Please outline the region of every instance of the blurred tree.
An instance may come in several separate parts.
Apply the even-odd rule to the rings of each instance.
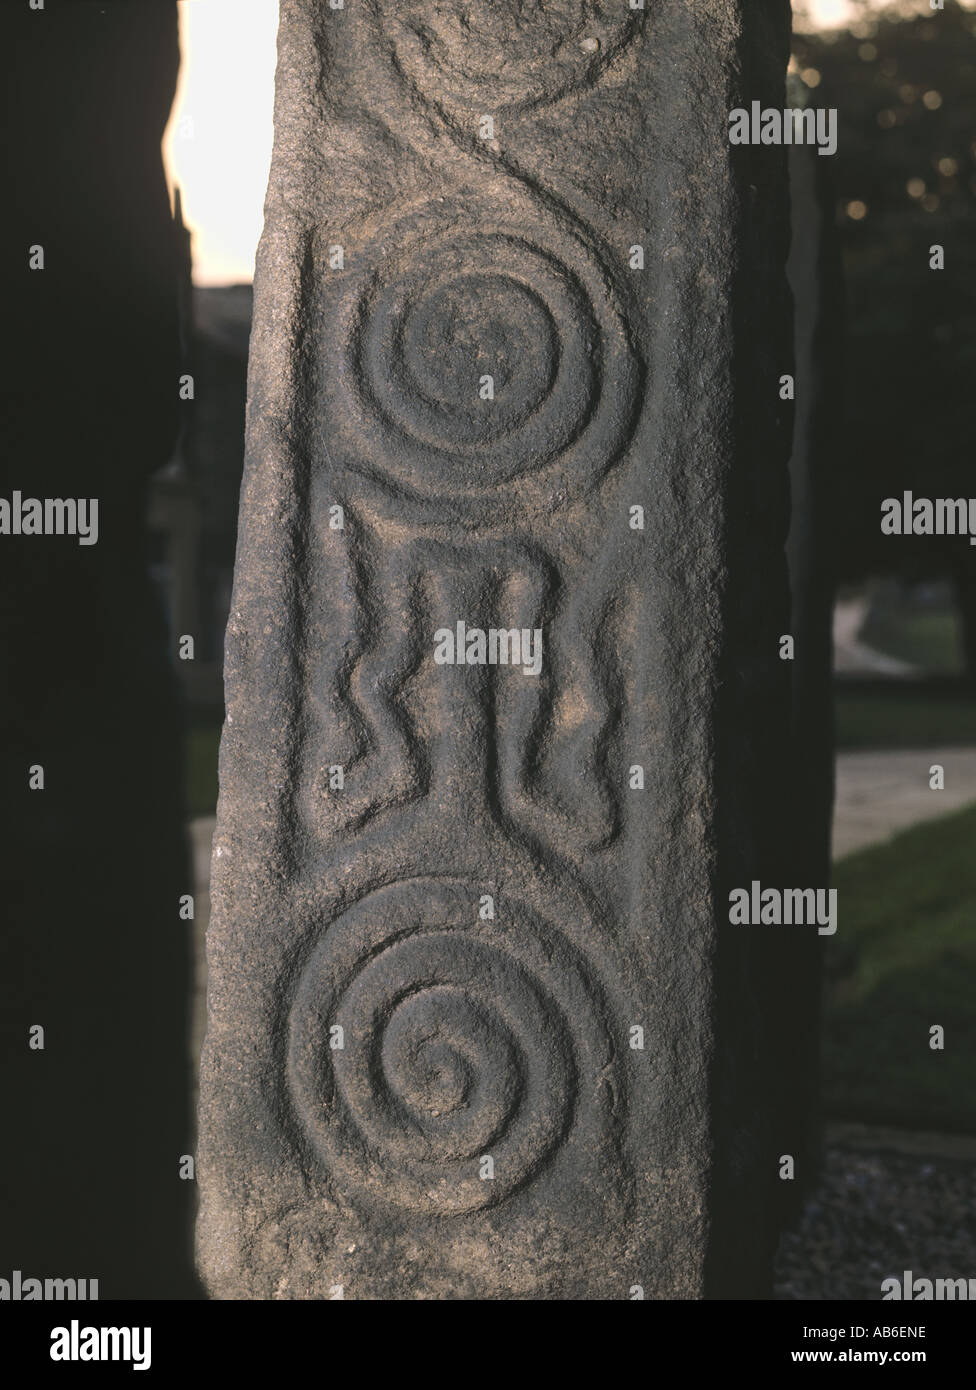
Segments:
[[[880,502],[908,490],[925,497],[967,497],[973,494],[972,401],[976,379],[976,15],[947,0],[945,9],[908,18],[865,11],[846,31],[796,34],[793,53],[814,105],[838,108],[839,147],[832,161],[848,295],[847,412],[834,482],[837,578],[843,581],[892,572],[908,579],[951,578],[958,597],[967,670],[976,679],[976,553],[963,538],[884,537],[880,532]],[[945,270],[930,269],[930,247],[944,246]]]

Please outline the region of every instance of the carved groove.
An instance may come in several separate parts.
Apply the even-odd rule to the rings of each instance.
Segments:
[[[364,828],[385,813],[421,802],[450,773],[443,760],[434,768],[429,716],[410,708],[410,687],[424,669],[430,679],[433,631],[442,625],[452,626],[463,610],[479,613],[488,625],[534,628],[549,621],[558,585],[555,563],[537,546],[491,542],[463,544],[420,540],[385,551],[373,542],[364,547],[373,558],[375,573],[360,589],[361,639],[336,667],[329,698],[309,701],[316,718],[308,736],[320,751],[312,784],[306,791],[306,816],[313,829],[351,833]],[[531,686],[528,698],[535,704],[550,701],[549,682],[527,681],[521,673],[494,667],[485,673],[490,687],[514,680]],[[474,672],[439,668],[435,680],[463,695],[462,682]],[[327,767],[337,762],[346,768],[346,786],[340,794],[329,792]],[[473,738],[488,715],[476,697],[467,712],[469,733]],[[439,728],[451,721],[447,711],[433,723]],[[468,794],[477,801],[476,786]]]
[[[390,33],[397,66],[419,92],[434,93],[444,105],[480,105],[487,111],[523,111],[594,83],[607,65],[635,35],[641,15],[619,0],[553,0],[544,5],[515,0],[459,0],[433,7],[428,0],[373,0],[384,32]]]
[[[345,465],[425,502],[491,495],[516,478],[558,462],[561,476],[577,491],[593,485],[619,458],[633,431],[644,373],[604,270],[576,236],[564,233],[542,247],[524,229],[497,224],[491,232],[458,233],[455,207],[438,205],[419,210],[358,258],[369,271],[347,273],[341,302],[330,310],[346,348],[342,371],[336,370],[331,347],[322,364],[321,392],[341,424]],[[489,374],[494,380],[494,401],[480,399],[478,385]],[[498,214],[490,202],[467,213],[492,222]]]
[[[775,96],[788,49],[788,0],[645,0],[646,16],[623,0],[360,0],[335,11],[323,0],[282,0],[274,161],[255,285],[246,468],[227,660],[228,717],[221,748],[199,1154],[201,1259],[210,1293],[223,1298],[611,1298],[701,1298],[723,1279],[737,1297],[761,1297],[773,1130],[767,1127],[770,968],[759,933],[723,933],[724,886],[777,870],[776,775],[787,709],[773,634],[782,630],[782,450],[768,388],[790,344],[780,261],[789,238],[780,158],[729,150],[725,104]],[[457,662],[446,637],[465,627],[542,630],[542,669],[502,665],[498,641]],[[633,242],[645,247],[643,269],[629,268]]]
[[[613,1051],[593,975],[560,936],[516,902],[506,905],[507,931],[477,922],[478,887],[445,880],[414,880],[373,891],[328,928],[310,954],[299,979],[289,1022],[288,1078],[296,1115],[323,1167],[342,1190],[375,1201],[453,1215],[497,1204],[539,1175],[573,1128],[581,1082],[591,1094]],[[344,1049],[329,1048],[329,1028],[337,1024],[344,1029]],[[478,1161],[487,1154],[494,1161],[494,1178],[481,1178]]]

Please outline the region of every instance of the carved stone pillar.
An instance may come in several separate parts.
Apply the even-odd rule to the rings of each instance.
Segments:
[[[786,440],[776,420],[777,379],[790,355],[785,293],[785,167],[779,150],[729,149],[728,109],[756,97],[781,105],[789,6],[730,0],[555,0],[537,5],[426,0],[282,0],[274,165],[256,278],[245,487],[227,654],[227,702],[209,939],[210,1009],[202,1072],[199,1255],[212,1294],[240,1298],[685,1298],[764,1291],[771,1234],[766,1216],[776,1163],[765,1132],[764,968],[757,936],[728,925],[727,886],[775,869],[775,787],[787,708],[776,644],[788,611],[784,561]],[[519,666],[507,636],[526,634]]]

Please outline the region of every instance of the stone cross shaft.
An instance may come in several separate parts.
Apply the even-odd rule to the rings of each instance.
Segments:
[[[783,552],[787,447],[774,383],[789,366],[785,170],[780,151],[729,148],[728,109],[757,97],[782,105],[789,7],[778,0],[495,0],[282,0],[273,167],[256,277],[241,527],[227,649],[227,706],[214,851],[208,1030],[201,1075],[199,1263],[212,1295],[227,1298],[691,1298],[762,1293],[769,1266],[768,1193],[775,1166],[763,1074],[765,973],[754,936],[728,937],[727,884],[773,873],[777,814],[770,796],[786,721],[776,642],[789,609]]]

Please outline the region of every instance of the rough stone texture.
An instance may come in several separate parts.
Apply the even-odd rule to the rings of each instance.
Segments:
[[[282,0],[274,163],[255,286],[246,474],[227,656],[227,709],[214,854],[208,1031],[202,1065],[199,1258],[212,1295],[236,1298],[475,1298],[689,1298],[766,1293],[773,1236],[766,1004],[771,981],[759,933],[728,928],[728,887],[779,871],[778,775],[786,746],[788,693],[776,642],[786,627],[787,422],[778,419],[776,381],[788,362],[786,163],[777,149],[729,149],[727,110],[754,98],[782,107],[789,6],[736,0],[649,0],[645,12],[616,3],[368,3],[333,11],[318,0]],[[539,678],[501,667],[435,665],[432,634],[461,620],[470,626],[543,628],[545,661]],[[478,398],[482,375],[495,376],[495,401]],[[628,527],[630,506],[645,507],[646,530]],[[630,789],[631,765],[644,766],[645,789]],[[345,530],[329,529],[332,506],[345,508]],[[645,269],[629,268],[633,245],[644,245]],[[494,896],[494,920],[479,917],[482,895]],[[494,139],[479,138],[481,116],[494,117]]]

